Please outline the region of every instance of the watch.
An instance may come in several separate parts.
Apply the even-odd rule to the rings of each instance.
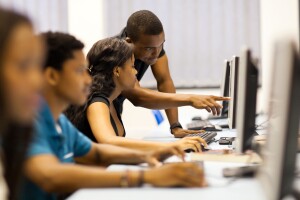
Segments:
[[[174,123],[170,126],[171,133],[173,134],[172,131],[172,129],[177,128],[182,128],[182,125],[178,122]]]

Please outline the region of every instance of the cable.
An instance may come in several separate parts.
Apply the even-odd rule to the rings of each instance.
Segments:
[[[262,125],[270,121],[270,119],[268,119],[259,124],[255,125],[255,129],[257,130],[262,130],[267,128],[269,126],[264,126]],[[260,126],[260,129],[259,128]]]

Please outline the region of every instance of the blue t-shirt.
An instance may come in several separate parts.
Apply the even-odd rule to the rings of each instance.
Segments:
[[[28,158],[44,154],[50,154],[58,158],[61,163],[74,163],[74,157],[80,157],[86,154],[90,151],[92,142],[85,136],[75,128],[67,118],[63,115],[61,115],[56,123],[55,122],[49,107],[46,102],[44,102],[38,116],[35,126],[36,133],[28,151]],[[57,195],[44,192],[42,189],[32,182],[26,179],[24,185],[22,192],[24,192],[20,195],[22,200],[53,200],[57,199]]]

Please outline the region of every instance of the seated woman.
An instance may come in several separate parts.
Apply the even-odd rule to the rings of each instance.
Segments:
[[[94,141],[101,143],[106,143],[141,150],[149,150],[169,146],[178,146],[183,150],[188,149],[197,152],[201,151],[201,144],[205,146],[207,145],[203,139],[199,137],[194,137],[184,138],[177,141],[168,143],[158,142],[154,142],[138,140],[125,138],[126,132],[123,125],[121,117],[118,112],[115,100],[116,100],[123,90],[129,89],[134,87],[136,80],[136,70],[134,67],[134,62],[133,47],[124,40],[113,38],[108,38],[95,43],[89,52],[87,56],[90,65],[89,70],[93,80],[89,97],[86,105],[79,107],[70,107],[66,113],[69,118],[81,132],[85,134]]]
[[[6,199],[13,200],[20,198],[20,185],[23,179],[23,168],[27,150],[32,137],[32,132],[33,124],[39,105],[39,97],[42,84],[41,64],[44,57],[43,52],[42,43],[34,33],[33,26],[28,18],[12,11],[0,8],[0,99],[0,110],[1,112],[0,119],[0,200]],[[2,171],[4,171],[5,183],[3,180]]]

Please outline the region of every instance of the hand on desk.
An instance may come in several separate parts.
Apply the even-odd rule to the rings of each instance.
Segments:
[[[184,187],[202,187],[206,186],[206,182],[204,176],[203,168],[199,166],[195,163],[174,163],[172,164],[168,164],[164,165],[161,167],[151,169],[147,171],[145,171],[145,174],[144,178],[145,182],[157,187],[173,187],[177,186]]]
[[[145,155],[145,160],[150,166],[155,167],[161,166],[161,162],[174,155],[175,155],[182,159],[183,162],[184,160],[185,152],[180,148],[177,146],[173,146],[169,147],[163,148],[157,150],[151,151]]]
[[[215,115],[219,115],[221,112],[222,106],[215,101],[227,101],[231,99],[230,97],[224,97],[209,95],[191,95],[190,99],[191,103],[191,106],[198,109],[205,109],[209,112],[212,112],[214,116]]]
[[[196,136],[192,137],[186,137],[171,143],[169,144],[172,146],[177,146],[182,150],[188,150],[186,149],[193,150],[195,152],[202,152],[202,147],[200,146],[208,147],[207,142],[206,144],[205,140],[200,137]]]
[[[193,134],[201,132],[206,132],[203,130],[188,130],[180,128],[176,128],[172,129],[172,134],[173,134],[175,138],[182,138],[186,136],[186,135]]]

